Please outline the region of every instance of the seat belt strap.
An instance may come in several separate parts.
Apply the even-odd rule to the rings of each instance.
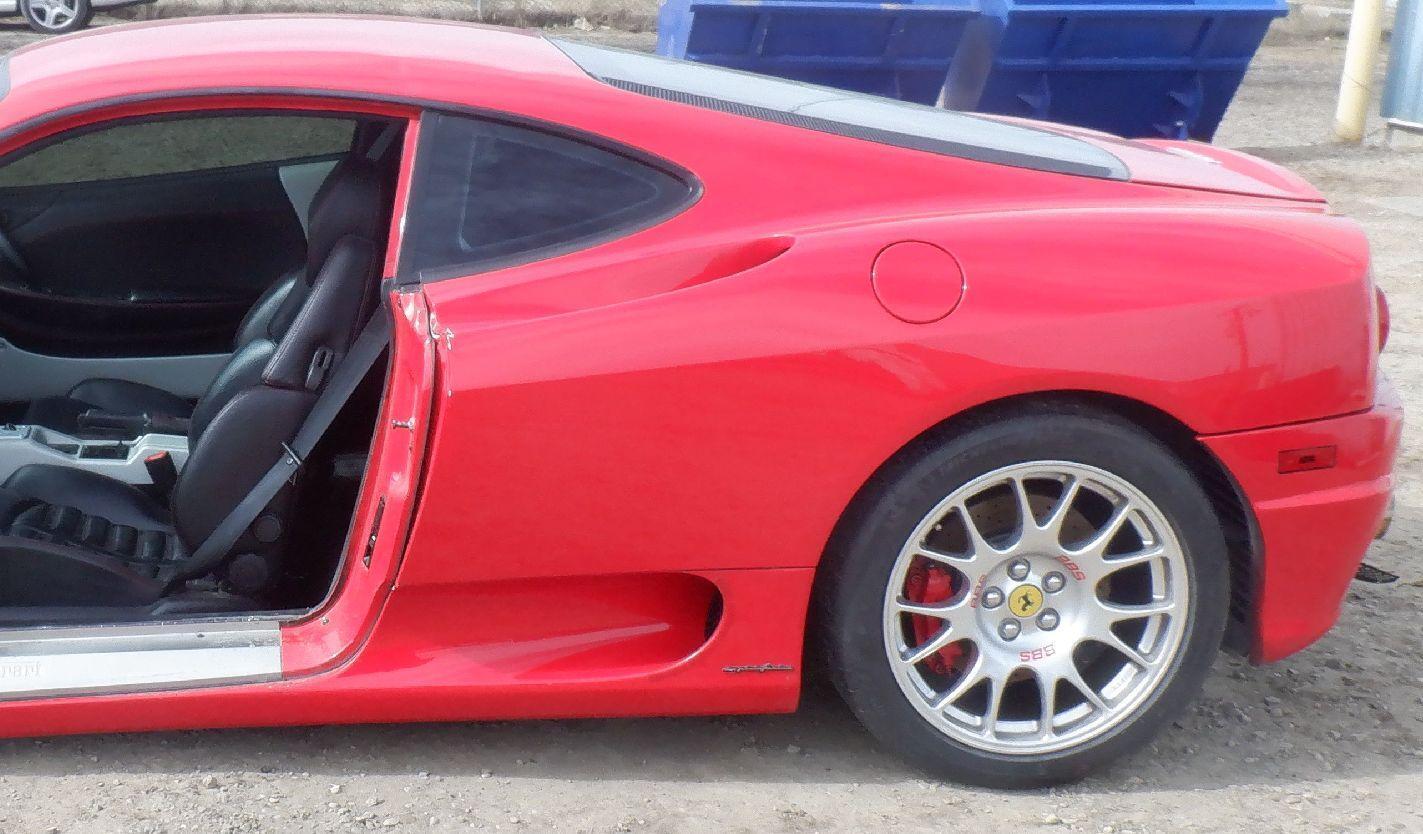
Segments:
[[[366,154],[367,159],[374,162],[380,161],[389,149],[400,129],[399,125],[395,123],[389,123],[382,131],[373,142]]]
[[[382,306],[363,329],[346,356],[333,373],[291,442],[282,444],[283,453],[242,501],[238,503],[186,560],[180,563],[176,582],[205,575],[214,568],[287,483],[291,480],[381,355],[389,341],[390,324]]]

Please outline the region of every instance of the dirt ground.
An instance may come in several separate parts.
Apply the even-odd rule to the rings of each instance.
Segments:
[[[1396,523],[1368,560],[1403,577],[1396,585],[1356,585],[1339,626],[1318,645],[1280,664],[1260,669],[1223,655],[1195,707],[1147,749],[1083,783],[1061,789],[1010,795],[926,780],[877,747],[822,684],[812,683],[798,714],[781,717],[621,721],[575,721],[172,733],[0,742],[0,831],[100,832],[409,830],[596,831],[985,831],[1064,830],[1108,833],[1156,831],[1423,831],[1423,563],[1423,377],[1417,357],[1423,352],[1423,141],[1385,150],[1377,123],[1363,148],[1332,145],[1328,130],[1342,53],[1341,41],[1298,36],[1272,39],[1260,53],[1218,139],[1285,164],[1322,186],[1336,208],[1364,224],[1374,244],[1377,276],[1393,302],[1394,332],[1384,366],[1402,389],[1414,420],[1405,435]],[[0,49],[31,39],[18,27],[0,28]],[[650,36],[592,33],[600,39],[646,47]]]

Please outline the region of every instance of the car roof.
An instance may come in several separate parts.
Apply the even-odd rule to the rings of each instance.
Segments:
[[[5,102],[14,122],[34,114],[105,100],[185,91],[299,90],[464,103],[459,98],[433,94],[431,80],[442,90],[482,88],[538,77],[542,83],[596,86],[566,55],[534,32],[457,22],[358,16],[260,15],[180,19],[99,28],[21,48],[7,58]]]
[[[779,140],[788,143],[816,142],[802,130],[869,142],[878,153],[889,147],[1057,173],[1126,180],[1128,172],[1115,156],[1078,138],[1025,126],[744,74],[576,44],[551,42],[536,32],[458,22],[372,16],[257,15],[193,18],[100,28],[22,48],[4,61],[6,125],[0,129],[0,153],[30,127],[99,107],[145,99],[214,95],[269,94],[368,99],[481,110],[562,125],[596,135],[614,136],[627,124],[637,124],[634,144],[657,156],[656,144],[677,132],[665,129],[669,121],[703,123],[750,116],[794,128]],[[691,92],[706,89],[740,91],[740,99],[723,101],[692,95],[704,105],[689,113],[682,106]],[[866,146],[846,150],[862,160]],[[751,106],[771,99],[786,106]]]

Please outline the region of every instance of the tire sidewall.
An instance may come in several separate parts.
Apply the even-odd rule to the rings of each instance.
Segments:
[[[827,650],[838,687],[861,721],[886,744],[922,766],[956,780],[1002,788],[1052,784],[1077,778],[1144,744],[1195,695],[1218,650],[1225,625],[1229,586],[1227,549],[1210,502],[1189,470],[1160,442],[1124,421],[1060,413],[1016,418],[979,427],[930,449],[914,463],[872,486],[875,494],[851,531],[827,553],[832,580]],[[900,550],[920,521],[948,494],[976,478],[1004,467],[1037,460],[1058,460],[1100,468],[1132,484],[1162,511],[1182,548],[1187,566],[1189,598],[1183,641],[1164,676],[1130,717],[1082,745],[1051,753],[1011,757],[970,748],[945,735],[921,716],[897,685],[884,645],[882,618],[887,586]]]

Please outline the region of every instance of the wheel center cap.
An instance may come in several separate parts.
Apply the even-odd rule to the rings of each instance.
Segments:
[[[1042,607],[1044,598],[1043,593],[1036,585],[1025,584],[1017,587],[1008,595],[1008,607],[1012,614],[1019,617],[1030,617],[1036,614]]]

